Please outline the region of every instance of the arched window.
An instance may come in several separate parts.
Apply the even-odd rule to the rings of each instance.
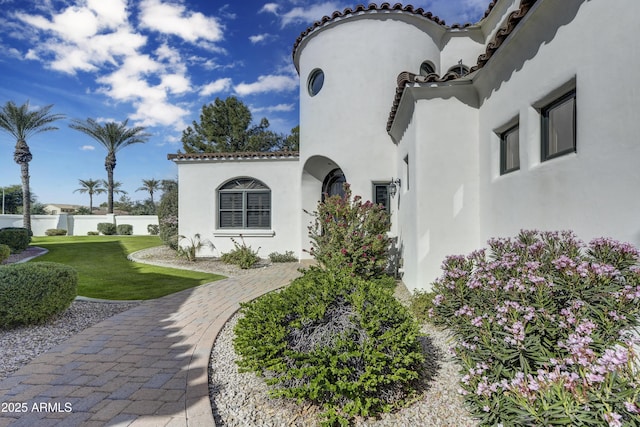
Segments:
[[[452,72],[458,75],[458,77],[461,77],[469,73],[469,67],[468,67],[460,62],[456,65],[452,67],[448,70],[448,72]]]
[[[345,176],[340,168],[337,168],[328,173],[324,180],[322,188],[322,201],[327,196],[340,195],[342,198],[344,195],[344,184],[346,180]]]
[[[435,69],[433,65],[430,61],[425,61],[421,64],[420,69],[420,75],[425,76],[426,78],[427,75],[435,73]]]
[[[218,191],[218,228],[270,228],[271,202],[271,191],[265,184],[258,180],[251,178],[236,178],[225,183]]]

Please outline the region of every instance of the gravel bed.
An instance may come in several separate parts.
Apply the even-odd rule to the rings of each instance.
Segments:
[[[217,338],[211,353],[209,377],[210,396],[216,425],[225,426],[315,426],[319,425],[319,408],[309,404],[297,404],[293,399],[273,399],[268,397],[268,388],[262,379],[252,373],[239,373],[235,363],[237,357],[232,344],[234,328],[240,315],[236,313],[227,323]],[[425,365],[423,391],[419,399],[413,404],[394,413],[381,415],[379,419],[357,419],[355,425],[365,427],[429,426],[472,427],[479,426],[478,422],[472,419],[465,407],[462,397],[457,393],[460,367],[456,362],[449,350],[450,344],[450,335],[444,330],[426,323],[422,328],[425,338],[422,344],[428,361]]]
[[[0,380],[4,379],[39,355],[64,341],[71,336],[114,315],[134,307],[140,303],[112,303],[92,302],[75,300],[66,311],[50,319],[46,323],[39,325],[0,329]]]

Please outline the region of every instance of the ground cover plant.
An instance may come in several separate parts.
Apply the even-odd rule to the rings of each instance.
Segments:
[[[73,268],[65,265],[48,262],[33,262],[7,265],[0,267],[0,328],[24,324],[36,324],[44,321],[53,315],[61,312],[68,308],[76,296],[78,276]]]
[[[58,236],[54,237],[34,237],[32,244],[49,250],[50,252],[36,259],[40,261],[52,261],[72,266],[79,272],[78,295],[103,299],[124,300],[153,299],[223,278],[223,276],[192,271],[160,267],[128,261],[127,255],[138,250],[161,245],[161,239],[156,236]]]
[[[640,373],[634,349],[635,339],[630,331],[637,326],[640,307],[640,280],[639,251],[631,245],[604,238],[595,239],[586,246],[570,232],[523,231],[515,238],[489,240],[487,249],[476,251],[466,256],[451,256],[444,260],[442,277],[435,282],[432,314],[433,322],[451,328],[457,338],[455,352],[463,367],[462,392],[474,413],[484,425],[533,425],[640,426]]]
[[[0,265],[4,260],[8,259],[11,253],[9,246],[2,244],[0,244]]]

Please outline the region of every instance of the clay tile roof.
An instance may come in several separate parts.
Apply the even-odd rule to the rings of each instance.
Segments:
[[[299,151],[273,151],[271,152],[245,152],[193,153],[188,153],[168,154],[167,159],[175,161],[202,160],[216,160],[220,161],[229,160],[252,160],[275,159],[286,159],[299,158]]]
[[[352,15],[356,15],[369,12],[394,11],[404,12],[419,15],[431,20],[440,25],[445,26],[445,21],[425,10],[421,8],[415,8],[411,5],[404,6],[400,3],[392,4],[385,2],[378,6],[373,2],[367,6],[360,4],[352,8],[347,8],[342,11],[335,11],[329,16],[325,16],[314,23],[304,31],[300,35],[295,41],[292,52],[294,57],[298,47],[305,37],[318,28],[323,26],[328,23]]]
[[[526,15],[537,0],[521,0],[519,8],[510,14],[502,28],[498,30],[492,41],[488,43],[484,53],[478,56],[477,64],[470,68],[469,73],[472,73],[484,67],[484,66]],[[390,131],[397,112],[402,95],[407,84],[415,83],[444,82],[454,80],[464,77],[452,72],[449,72],[442,76],[433,73],[426,76],[419,75],[409,72],[403,72],[399,74],[397,81],[397,86],[393,103],[387,124],[387,131]],[[492,1],[485,13],[484,18],[488,15],[494,7],[496,2]]]

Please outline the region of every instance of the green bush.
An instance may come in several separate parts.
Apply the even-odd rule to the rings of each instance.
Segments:
[[[159,233],[159,225],[155,224],[150,224],[147,226],[147,230],[150,235],[158,235]]]
[[[67,309],[77,295],[78,274],[72,267],[61,264],[46,262],[33,262],[7,265],[0,267],[0,327],[9,327],[22,324],[30,324],[41,323],[50,317]]]
[[[48,229],[45,231],[45,235],[50,236],[64,236],[67,234],[67,230],[63,229]]]
[[[88,234],[86,235],[91,236],[96,236],[100,234],[98,231],[90,231],[86,233]]]
[[[433,292],[416,291],[412,296],[410,302],[410,306],[409,308],[419,322],[423,322],[429,319],[428,313],[434,308],[433,299],[435,295]]]
[[[298,258],[295,256],[293,251],[287,251],[283,254],[281,254],[277,252],[274,252],[269,254],[269,258],[272,263],[298,262]]]
[[[159,235],[164,244],[175,250],[178,249],[179,234],[178,227],[178,184],[166,186],[158,207],[159,231]]]
[[[231,238],[232,241],[235,247],[232,251],[222,254],[220,258],[222,262],[229,264],[233,264],[238,266],[242,269],[248,269],[261,260],[257,254],[260,248],[255,251],[249,246],[246,245],[242,238],[242,244],[239,244],[235,239]]]
[[[11,249],[11,253],[19,253],[23,251],[28,247],[31,240],[31,236],[29,232],[26,228],[16,227],[8,227],[0,229],[0,244],[5,244]]]
[[[466,256],[451,256],[444,261],[442,277],[435,282],[432,314],[435,322],[451,329],[457,337],[456,353],[465,373],[461,385],[463,395],[482,425],[525,425],[640,426],[640,373],[634,346],[633,330],[639,325],[640,303],[640,252],[631,245],[606,238],[595,239],[587,245],[577,240],[572,232],[522,231],[515,239],[490,239],[489,250],[476,251]]]
[[[319,203],[317,210],[311,213],[314,218],[313,222],[308,228],[312,246],[309,252],[318,262],[323,267],[327,269],[347,269],[357,276],[367,279],[381,276],[387,271],[391,241],[387,234],[390,229],[390,221],[389,216],[382,205],[376,205],[369,201],[363,203],[360,196],[351,197],[352,193],[348,184],[344,184],[344,196],[336,195],[326,198],[324,202]]]
[[[385,289],[357,277],[352,277],[349,271],[328,271],[312,267],[281,292],[268,294],[241,307],[242,317],[235,328],[234,348],[241,358],[238,362],[241,371],[252,371],[265,377],[272,396],[307,400],[324,407],[324,424],[346,423],[355,416],[372,416],[395,409],[414,396],[416,384],[424,359],[418,339],[418,327],[408,311]]]
[[[132,235],[133,233],[133,226],[129,224],[121,224],[117,225],[117,234],[120,235]]]
[[[101,233],[104,235],[115,235],[117,232],[117,228],[115,224],[111,223],[98,223],[97,228],[99,233]]]
[[[2,244],[0,244],[0,262],[1,264],[4,260],[8,259],[11,253],[9,246]]]

